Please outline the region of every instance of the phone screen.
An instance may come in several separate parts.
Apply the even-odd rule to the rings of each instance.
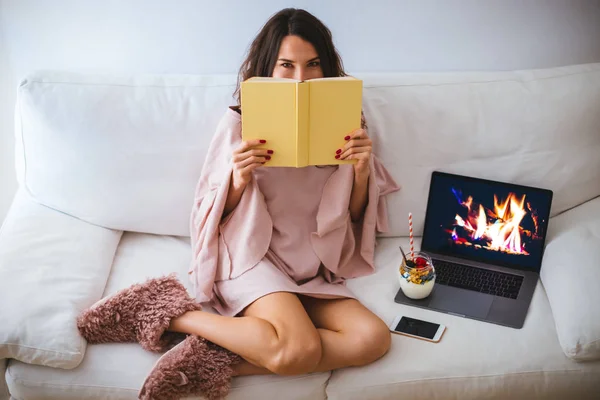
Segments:
[[[397,325],[394,330],[396,331],[405,333],[429,339],[433,339],[440,325],[433,323],[415,319],[403,316]]]

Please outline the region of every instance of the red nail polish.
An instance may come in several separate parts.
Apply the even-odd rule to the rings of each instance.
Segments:
[[[266,143],[266,140],[260,140],[260,143],[264,143],[262,144]]]
[[[346,136],[344,139],[346,140],[350,140],[351,137],[350,136]]]
[[[273,154],[273,150],[268,150],[267,153],[269,154]]]
[[[335,158],[338,159],[340,158],[340,155],[336,155]]]
[[[336,152],[336,154],[340,154],[342,150],[340,149],[339,148]]]
[[[265,158],[266,160],[270,160],[272,158],[270,156],[266,156]]]

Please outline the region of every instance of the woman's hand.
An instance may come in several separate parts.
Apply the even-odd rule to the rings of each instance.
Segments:
[[[273,150],[261,149],[255,149],[256,146],[266,143],[266,141],[257,139],[243,142],[238,147],[233,153],[232,158],[233,169],[232,176],[229,186],[227,197],[222,218],[224,218],[232,212],[236,208],[240,201],[246,187],[252,178],[252,171],[261,166],[271,158],[269,154],[273,154]]]
[[[254,148],[267,142],[264,140],[255,139],[255,140],[244,141],[240,145],[233,153],[232,158],[233,167],[232,180],[232,184],[234,188],[239,189],[244,188],[250,181],[252,177],[252,171],[261,166],[271,159],[270,155],[274,152],[271,150]]]
[[[372,149],[372,142],[364,129],[357,129],[344,138],[347,142],[343,148],[337,150],[335,159],[348,160],[354,159],[359,160],[354,165],[355,178],[367,178],[370,172],[370,160]]]

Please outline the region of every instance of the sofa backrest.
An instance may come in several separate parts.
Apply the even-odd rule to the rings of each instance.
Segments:
[[[41,71],[26,76],[19,88],[17,110],[17,170],[19,182],[38,202],[92,223],[114,229],[187,236],[193,193],[211,137],[227,106],[234,103],[235,76],[148,75],[124,76]],[[364,80],[364,108],[375,151],[403,189],[388,198],[392,235],[407,236],[407,212],[413,212],[415,234],[421,235],[431,171],[438,170],[547,188],[554,191],[552,216],[600,195],[600,63],[550,69],[508,72],[414,73],[372,73],[355,75]]]

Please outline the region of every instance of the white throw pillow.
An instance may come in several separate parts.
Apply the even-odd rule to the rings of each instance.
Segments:
[[[572,359],[579,361],[600,359],[600,196],[560,215],[550,220],[548,239],[541,271],[541,277],[553,312],[559,340],[565,354]]]
[[[113,258],[121,236],[121,232],[95,226],[36,203],[20,190],[0,231],[0,358],[12,358],[28,363],[68,369],[76,367],[82,361],[87,343],[79,334],[76,325],[76,317],[82,310],[101,298],[110,272]]]

